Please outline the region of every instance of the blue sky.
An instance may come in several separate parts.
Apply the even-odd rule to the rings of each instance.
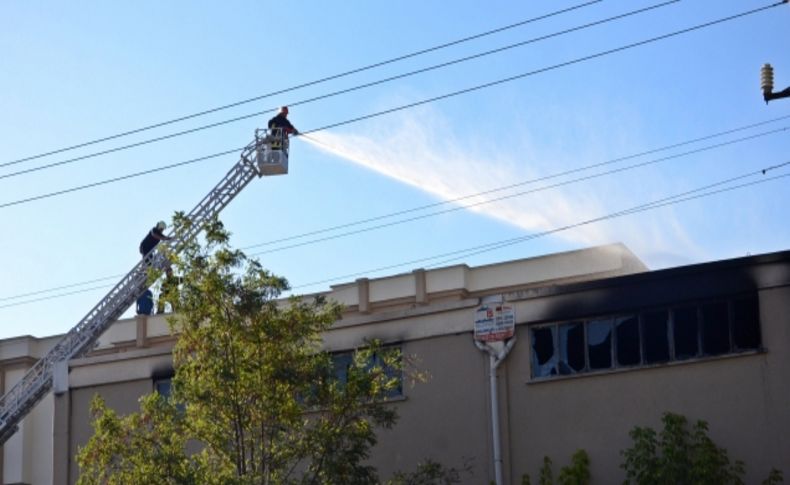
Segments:
[[[790,61],[788,57],[790,5],[786,4],[737,20],[412,108],[311,134],[321,145],[296,138],[292,146],[290,175],[256,180],[222,214],[236,245],[259,255],[263,265],[288,278],[298,292],[324,291],[335,283],[402,272],[437,264],[484,264],[615,242],[624,242],[652,269],[788,249],[788,178],[566,231],[451,261],[431,256],[553,230],[789,160],[786,130],[576,183],[569,180],[790,126],[790,99],[763,103],[759,86],[759,68],[766,61],[775,65],[777,90],[790,86]],[[0,164],[276,91],[514,23],[584,2],[432,1],[358,2],[300,2],[276,9],[273,2],[0,2]],[[300,101],[572,28],[662,2],[605,0],[564,14],[392,64],[113,141],[0,168],[0,204],[245,146],[280,104],[291,104],[291,121],[303,132],[553,66],[770,4],[762,1],[683,1],[601,25],[354,92],[304,104]],[[0,337],[65,333],[102,297],[112,279],[21,297],[16,296],[123,274],[136,263],[138,242],[156,221],[193,207],[237,160],[233,154],[167,171],[1,209],[4,257],[0,265]],[[274,252],[279,246],[310,241],[304,238],[273,245],[264,243],[491,190],[769,120],[778,120],[725,136],[551,180],[568,184],[523,195],[515,194],[547,185],[548,181],[463,200],[477,206],[458,209],[460,202],[410,214],[447,213]],[[19,171],[260,111],[267,114],[158,143],[19,175]],[[312,239],[368,228],[370,224],[314,235]],[[768,174],[790,174],[787,166]]]

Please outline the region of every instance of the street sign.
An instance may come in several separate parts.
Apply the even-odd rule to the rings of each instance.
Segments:
[[[507,339],[513,337],[515,328],[515,314],[514,309],[510,306],[499,303],[486,304],[477,309],[474,324],[474,339],[482,341],[502,341]]]

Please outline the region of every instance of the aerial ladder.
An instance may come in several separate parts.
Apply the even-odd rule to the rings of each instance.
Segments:
[[[238,161],[218,184],[185,216],[188,222],[171,235],[172,239],[162,242],[137,264],[44,356],[0,399],[0,445],[4,444],[17,430],[20,422],[53,387],[53,374],[58,373],[67,377],[69,360],[82,356],[91,350],[97,340],[148,288],[148,269],[164,270],[169,263],[164,253],[169,252],[177,253],[202,230],[206,223],[212,220],[256,177],[288,174],[288,138],[281,128],[275,128],[270,130],[255,130],[255,139],[242,150]]]

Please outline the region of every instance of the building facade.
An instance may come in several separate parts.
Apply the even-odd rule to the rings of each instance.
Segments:
[[[324,295],[346,305],[344,315],[323,338],[326,349],[341,356],[373,337],[400,348],[431,376],[426,384],[405,381],[392,403],[401,417],[394,430],[381,431],[372,461],[384,478],[396,470],[409,470],[426,457],[449,466],[473,465],[471,474],[463,475],[464,483],[486,484],[496,476],[492,427],[492,391],[496,396],[503,483],[519,483],[522,475],[529,472],[534,482],[545,455],[555,461],[555,474],[578,448],[588,451],[594,484],[622,483],[621,451],[631,445],[628,431],[637,425],[659,427],[662,414],[667,411],[710,422],[710,436],[734,458],[746,462],[747,483],[759,483],[773,467],[790,474],[790,314],[790,251],[651,272],[622,245],[612,245],[478,267],[458,265],[336,285]],[[2,449],[2,484],[73,484],[79,472],[72,457],[91,435],[88,405],[96,392],[121,413],[136,411],[138,397],[155,389],[166,390],[172,373],[171,350],[174,340],[162,315],[117,321],[102,337],[92,353],[69,363],[68,389],[45,398]],[[514,310],[515,328],[510,351],[498,367],[494,386],[489,379],[490,359],[475,343],[473,332],[476,312],[485,303],[502,302]],[[58,339],[21,337],[0,342],[1,384],[7,388]]]

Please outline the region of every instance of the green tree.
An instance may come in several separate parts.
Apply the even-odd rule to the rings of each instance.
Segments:
[[[621,452],[625,460],[621,466],[627,473],[626,484],[653,485],[687,484],[712,485],[742,484],[745,471],[743,462],[738,460],[731,462],[726,450],[716,445],[708,435],[708,424],[704,421],[698,421],[689,428],[687,419],[681,415],[666,412],[662,418],[663,428],[660,434],[648,427],[635,427],[629,434],[633,441],[633,446]],[[782,472],[772,469],[770,476],[763,483],[782,483]]]
[[[549,456],[544,456],[542,466],[539,472],[539,485],[553,485],[554,480],[553,477],[552,465],[552,461]]]
[[[589,457],[585,450],[579,449],[572,455],[570,464],[561,468],[558,479],[559,485],[586,485],[590,484]],[[553,485],[554,481],[552,467],[552,461],[549,456],[544,456],[543,461],[538,477],[539,485]],[[521,478],[521,485],[530,485],[531,481],[529,474],[523,474]]]
[[[387,482],[388,485],[448,485],[461,483],[463,474],[471,474],[473,466],[470,460],[464,460],[461,469],[449,468],[439,463],[429,459],[419,463],[416,471],[408,473],[402,472],[397,472],[392,479]]]
[[[81,450],[78,458],[81,465],[90,469],[90,477],[81,476],[79,483],[94,483],[111,484],[118,483],[181,484],[198,483],[200,467],[190,461],[184,452],[186,444],[185,422],[181,417],[177,408],[156,394],[151,394],[140,399],[141,411],[122,418],[106,405],[101,398],[95,397],[90,408],[94,418],[94,434],[88,446]]]
[[[77,455],[81,473],[78,484],[269,484],[324,483],[365,484],[378,482],[377,470],[364,463],[376,441],[376,429],[389,428],[396,423],[396,412],[386,404],[386,395],[399,384],[399,377],[391,371],[402,367],[400,355],[374,344],[357,351],[342,383],[337,380],[331,356],[320,350],[320,335],[340,317],[341,308],[333,302],[292,298],[285,304],[275,299],[288,288],[287,281],[263,269],[259,263],[230,248],[228,234],[217,220],[207,228],[204,244],[190,244],[171,260],[183,270],[183,283],[179,299],[179,312],[169,319],[173,330],[178,336],[173,353],[175,373],[170,400],[154,394],[140,399],[141,411],[121,418],[98,398],[92,405],[95,434]],[[183,216],[176,215],[176,230],[188,222]]]
[[[589,485],[591,478],[589,469],[590,461],[587,453],[584,449],[579,449],[572,455],[570,464],[561,469],[558,479],[560,485]]]

